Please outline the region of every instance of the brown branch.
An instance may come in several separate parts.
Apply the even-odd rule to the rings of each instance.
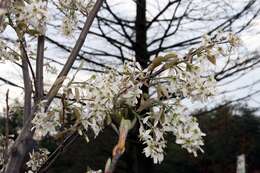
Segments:
[[[175,18],[178,9],[181,3],[181,0],[177,3],[177,4],[175,8],[172,16],[172,20],[169,23],[160,41],[158,48],[158,50],[160,50],[164,42],[167,37],[168,33],[170,30],[172,26],[173,20],[174,22],[174,16]],[[174,31],[171,33],[175,34],[178,30],[180,25],[183,18],[183,17],[187,11],[191,3],[191,1],[188,6],[186,8],[183,15],[182,14],[182,18],[179,18],[177,24],[177,26],[176,26]],[[161,52],[159,51],[157,52],[156,52],[155,56],[159,56],[157,55]]]
[[[27,120],[29,116],[30,118],[31,113],[31,109],[32,103],[31,98],[32,100],[32,82],[30,76],[29,69],[29,65],[27,53],[25,52],[25,48],[23,43],[20,44],[21,49],[22,61],[23,80],[24,86],[24,108],[23,113],[24,117],[23,119],[24,125]]]
[[[68,52],[71,52],[72,50],[64,45],[58,42],[47,36],[46,37],[45,36],[46,40],[54,44],[60,48]],[[81,54],[79,54],[78,57],[83,60],[85,61],[101,67],[103,68],[110,69],[111,69],[111,68],[101,63],[99,63],[95,61],[88,59]],[[84,52],[87,53],[89,52]]]
[[[12,86],[15,87],[22,89],[25,89],[23,87],[18,85],[7,79],[0,77],[0,80],[7,84]]]
[[[30,60],[25,47],[26,47],[26,45],[25,38],[22,38],[22,40],[19,40],[20,44],[20,48],[21,52],[22,56],[21,54],[22,59],[26,61],[26,63],[28,66],[32,76],[35,86],[37,85],[35,84],[36,78],[33,70],[33,68],[31,64]]]
[[[83,28],[76,43],[69,56],[67,61],[64,66],[57,78],[55,83],[54,84],[56,85],[53,85],[47,95],[47,101],[45,109],[47,110],[48,107],[58,92],[58,91],[62,85],[63,82],[68,73],[73,65],[85,41],[86,37],[93,22],[95,17],[97,14],[103,2],[103,0],[98,0],[94,6],[92,10],[87,18]],[[59,81],[62,77],[64,79],[60,81]]]
[[[37,172],[38,173],[46,173],[53,164],[61,154],[62,154],[66,151],[66,147],[67,148],[73,144],[79,136],[78,132],[76,131],[74,132],[66,138],[64,140],[55,150],[48,158],[48,160],[41,166]]]
[[[133,46],[135,44],[131,37],[130,36],[127,32],[125,28],[125,26],[122,22],[122,21],[111,9],[107,2],[108,1],[105,1],[106,7],[106,8],[108,11],[114,18],[118,23],[122,30],[125,36],[132,45]]]
[[[37,51],[36,66],[36,79],[35,84],[36,82],[35,91],[35,98],[36,102],[39,102],[42,98],[44,94],[43,74],[44,58],[44,49],[45,37],[42,35],[38,37]]]

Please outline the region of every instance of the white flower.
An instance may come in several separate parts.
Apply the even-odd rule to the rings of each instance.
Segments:
[[[146,146],[143,151],[146,157],[150,157],[153,158],[154,163],[161,163],[164,158],[164,151],[167,142],[164,137],[168,133],[173,133],[176,137],[176,143],[180,145],[184,148],[190,153],[193,153],[196,157],[198,151],[204,152],[200,147],[204,145],[202,137],[206,135],[200,130],[196,118],[184,114],[186,109],[182,105],[178,104],[174,110],[172,107],[172,111],[162,113],[158,112],[151,113],[144,118],[139,121],[140,125],[139,132],[139,138]],[[158,119],[157,117],[161,117]]]
[[[145,121],[143,121],[141,122],[139,130],[139,137],[143,144],[147,145],[144,149],[143,151],[146,157],[151,157],[153,160],[155,164],[160,163],[163,161],[164,157],[164,149],[166,146],[166,141],[164,138],[162,129],[158,128],[159,127],[154,127],[150,129],[145,130],[144,127],[143,122],[145,122],[146,127],[149,123],[146,117]]]
[[[94,4],[94,0],[59,0],[59,3],[56,5],[59,5],[59,8],[57,9],[61,10],[64,15],[63,21],[61,26],[61,30],[64,35],[69,36],[71,35],[74,29],[77,25],[78,21],[77,17],[79,12],[85,15],[85,16],[88,15]]]
[[[104,127],[104,121],[118,106],[123,104],[127,105],[131,107],[136,105],[138,101],[137,100],[140,96],[142,92],[140,88],[142,85],[128,75],[120,75],[113,71],[108,72],[110,73],[99,75],[93,76],[84,86],[84,88],[80,87],[81,89],[81,99],[85,101],[86,106],[84,106],[82,113],[81,120],[82,124],[87,131],[91,127],[96,137]]]
[[[46,22],[48,18],[47,3],[47,1],[43,0],[33,0],[29,2],[31,3],[25,3],[24,6],[18,6],[14,9],[16,9],[15,14],[16,12],[18,17],[19,16],[17,20],[19,21],[28,23],[31,26],[36,30],[42,34],[43,33],[45,33],[46,29]]]
[[[34,151],[33,149],[32,153],[28,154],[30,155],[30,159],[26,164],[27,166],[30,170],[27,172],[35,172],[47,161],[49,153],[50,153],[47,149],[43,148],[40,148],[39,151]]]
[[[32,126],[33,124],[32,130],[35,130],[34,137],[35,140],[39,140],[41,139],[48,134],[53,135],[57,133],[57,127],[61,126],[60,125],[59,120],[59,112],[54,111],[50,111],[46,112],[45,113],[43,105],[40,104],[40,106],[39,111],[35,113],[35,116],[33,120],[32,121]]]
[[[216,82],[213,76],[206,77],[202,77],[202,75],[199,69],[200,68],[197,69],[190,72],[184,71],[179,71],[176,75],[176,80],[172,81],[171,86],[174,90],[175,93],[181,93],[182,96],[186,98],[191,98],[192,100],[196,100],[205,101],[208,97],[213,95],[216,93],[215,90]]]
[[[176,143],[179,144],[184,148],[190,153],[193,153],[196,158],[197,154],[197,151],[199,151],[203,152],[202,148],[200,147],[204,145],[204,143],[202,137],[205,136],[205,133],[201,132],[201,131],[198,125],[197,121],[195,117],[182,115],[178,115],[174,118],[173,125],[173,133],[176,137]]]
[[[66,36],[72,35],[71,34],[77,23],[77,20],[75,16],[70,17],[66,16],[63,18],[63,19],[61,27],[61,31],[63,35],[64,34]]]

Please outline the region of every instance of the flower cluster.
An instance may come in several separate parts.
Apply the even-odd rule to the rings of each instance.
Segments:
[[[147,145],[144,149],[144,153],[146,157],[150,157],[153,158],[154,163],[160,163],[163,161],[164,157],[164,149],[166,146],[166,141],[164,137],[164,133],[163,129],[155,125],[153,125],[149,129],[145,130],[144,125],[149,126],[151,125],[150,122],[148,122],[148,119],[152,117],[149,116],[145,118],[144,118],[140,124],[139,133],[139,137],[141,141],[143,141],[144,144]]]
[[[95,132],[96,137],[103,128],[105,119],[110,117],[116,110],[119,105],[126,105],[132,107],[138,103],[137,99],[140,95],[142,93],[140,88],[141,86],[136,80],[131,78],[131,76],[127,75],[122,76],[118,74],[111,70],[108,74],[103,74],[99,76],[92,77],[87,83],[82,90],[81,96],[83,101],[85,100],[86,106],[82,113],[82,121],[81,121],[83,125],[86,130],[90,127]]]
[[[37,172],[38,169],[47,161],[49,153],[50,153],[47,149],[43,148],[40,148],[39,151],[34,151],[33,149],[32,153],[28,154],[30,155],[30,159],[26,164],[29,169],[28,173],[32,173]]]
[[[75,16],[65,16],[63,19],[61,27],[61,31],[64,35],[69,36],[72,32],[74,28],[77,23],[77,18],[76,20]]]
[[[172,132],[176,137],[176,143],[181,145],[184,148],[190,153],[194,154],[195,158],[197,155],[197,151],[199,151],[203,152],[202,148],[200,147],[204,145],[204,143],[202,137],[206,135],[200,130],[199,125],[196,118],[191,116],[183,115],[177,115],[173,120]]]
[[[79,10],[81,12],[85,14],[89,13],[90,8],[91,9],[94,4],[94,0],[87,0],[89,1],[83,0],[59,0],[59,2],[60,6],[68,10]]]
[[[43,102],[42,103],[38,105],[40,106],[38,113],[37,111],[33,120],[32,119],[32,123],[33,125],[32,130],[35,130],[34,137],[35,140],[39,140],[41,139],[48,134],[51,135],[53,135],[57,133],[57,129],[60,125],[59,120],[59,112],[53,110],[53,111],[44,112]]]
[[[64,35],[70,35],[78,23],[78,19],[81,13],[82,15],[87,16],[93,6],[95,2],[94,0],[56,0],[52,1],[42,0],[20,1],[11,0],[10,4],[12,4],[8,10],[1,12],[5,15],[4,22],[4,26],[1,26],[1,31],[5,30],[5,26],[9,24],[16,29],[17,32],[24,33],[28,33],[31,35],[45,34],[47,28],[46,24],[51,18],[56,17],[55,11],[52,15],[48,9],[52,8],[55,10],[61,11],[63,15],[64,14],[61,25],[61,30]]]
[[[167,142],[164,136],[168,133],[172,133],[176,138],[176,143],[179,144],[189,152],[194,154],[195,157],[198,151],[204,152],[201,148],[204,144],[202,137],[206,135],[200,130],[196,118],[188,115],[184,115],[184,107],[180,105],[176,108],[166,113],[166,112],[162,110],[158,112],[154,112],[154,113],[147,116],[140,121],[139,135],[140,139],[143,143],[147,145],[144,149],[144,154],[145,152],[146,157],[150,157],[154,159],[154,163],[161,163],[164,158],[164,149],[166,146]]]
[[[189,98],[193,100],[194,101],[198,100],[199,101],[206,101],[208,97],[212,96],[216,94],[216,81],[214,78],[213,74],[212,74],[205,76],[205,72],[202,67],[197,66],[190,64],[186,64],[183,69],[181,67],[174,69],[174,70],[170,75],[170,84],[169,88],[170,92],[174,93],[180,97]]]
[[[77,11],[85,15],[89,15],[88,14],[94,4],[94,0],[87,0],[89,1],[81,0],[59,0],[58,6],[59,4],[59,10],[61,10],[64,14],[64,16],[63,21],[61,26],[61,30],[64,35],[70,35],[78,22],[78,20],[77,15],[78,17]]]
[[[111,119],[121,106],[130,107],[134,107],[138,103],[138,99],[142,93],[141,89],[140,89],[142,85],[136,79],[137,77],[131,73],[127,73],[124,71],[122,76],[114,71],[110,71],[109,73],[104,74],[100,74],[92,77],[86,81],[79,84],[73,84],[69,86],[64,88],[64,93],[68,100],[69,104],[69,110],[76,110],[76,112],[66,111],[65,114],[70,113],[76,113],[77,123],[80,122],[83,126],[86,131],[92,130],[96,137],[104,127],[107,119]],[[54,109],[51,109],[46,112],[44,110],[44,106],[39,105],[40,108],[38,112],[37,111],[33,120],[32,119],[33,128],[35,131],[34,139],[39,139],[48,134],[52,135],[57,133],[57,129],[58,129],[60,125],[59,120],[59,112]],[[127,69],[131,67],[126,66],[126,70]],[[44,105],[44,101],[40,104]]]
[[[14,3],[13,10],[13,14],[14,14],[19,17],[16,18],[17,23],[22,24],[22,23],[26,25],[29,24],[35,31],[41,33],[39,34],[45,33],[46,29],[46,27],[45,25],[48,18],[47,3],[47,1],[43,0],[33,0],[29,2],[31,3]]]

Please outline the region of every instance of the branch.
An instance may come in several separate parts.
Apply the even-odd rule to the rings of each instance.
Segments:
[[[215,75],[215,79],[218,81],[222,80],[233,75],[237,74],[238,72],[245,71],[245,70],[253,68],[255,66],[260,63],[259,55],[255,55],[254,57],[247,59],[239,63],[237,63],[234,65],[225,70],[221,71],[216,74]],[[249,63],[253,62],[252,63],[252,64]],[[245,66],[243,67],[240,66]]]
[[[69,56],[67,61],[64,66],[54,83],[56,85],[53,85],[47,95],[47,102],[45,108],[46,111],[48,107],[58,92],[63,83],[65,78],[73,65],[85,41],[86,37],[93,22],[95,17],[97,14],[104,0],[98,0],[94,6],[92,10],[87,18],[83,28],[76,43]]]
[[[132,39],[128,34],[123,23],[122,24],[122,20],[112,11],[107,2],[108,1],[105,1],[106,7],[109,12],[114,18],[118,23],[120,26],[125,36],[132,45],[132,46],[135,45],[134,41]]]
[[[254,92],[247,95],[248,96],[241,97],[237,99],[228,101],[223,104],[220,105],[215,107],[212,109],[201,112],[200,112],[198,116],[201,116],[215,111],[219,109],[220,108],[225,107],[236,102],[239,102],[245,100],[250,99],[251,96],[252,98],[252,96],[260,93],[260,90],[258,90]]]
[[[91,71],[92,72],[101,73],[105,73],[105,71],[101,70],[93,69],[95,68],[91,69],[93,68],[87,68],[83,67],[79,70]],[[63,63],[58,61],[51,58],[45,57],[45,59],[49,61],[57,64],[62,66],[65,64]],[[75,66],[72,66],[71,69],[78,70],[79,67]]]
[[[210,35],[216,31],[222,28],[223,30],[230,26],[245,13],[255,4],[256,0],[252,0],[248,2],[242,10],[225,21],[218,25],[214,28],[210,30],[210,31],[205,34]],[[150,51],[149,54],[150,56],[155,54],[159,51],[163,51],[177,47],[181,47],[185,45],[191,45],[196,44],[200,42],[199,39],[203,37],[204,34],[193,38],[182,41],[168,46],[162,47],[160,49],[156,48],[156,49]],[[155,39],[148,44],[149,47],[156,43],[157,42],[161,40],[161,38],[157,38],[159,39]],[[172,35],[170,35],[165,36],[168,37]]]
[[[45,36],[46,40],[54,44],[60,48],[68,52],[71,52],[71,49],[62,44],[61,44],[58,42],[47,36],[46,37]],[[83,60],[85,61],[93,64],[107,69],[111,69],[110,67],[106,66],[103,64],[99,63],[95,61],[93,61],[89,59],[88,59],[82,55],[80,54],[79,53],[78,57]]]
[[[161,38],[158,48],[158,50],[160,50],[164,42],[164,41],[167,37],[168,33],[170,30],[175,17],[178,9],[181,3],[181,2],[180,0],[174,10],[173,14],[172,19],[169,23],[168,26],[163,35]],[[186,8],[181,18],[178,19],[177,25],[172,33],[173,34],[175,34],[178,30],[182,20],[188,9],[191,3],[191,1]],[[158,55],[160,51],[159,51],[154,55],[157,56],[158,56]]]
[[[74,132],[65,139],[55,150],[48,158],[48,160],[41,166],[37,172],[38,173],[44,173],[48,171],[48,170],[59,156],[66,151],[66,147],[67,148],[73,144],[79,136],[79,135],[76,130],[75,132]]]
[[[22,89],[25,89],[23,87],[16,84],[12,82],[11,81],[4,78],[0,77],[0,80],[7,84],[12,86],[15,87]]]
[[[44,94],[43,81],[43,72],[44,50],[45,37],[43,35],[38,37],[37,51],[36,66],[36,79],[35,84],[36,82],[35,91],[35,99],[37,102],[41,100]]]
[[[148,30],[154,22],[157,21],[160,16],[164,14],[163,13],[169,9],[172,5],[178,2],[180,3],[181,0],[177,0],[173,1],[169,1],[168,4],[166,4],[164,8],[161,10],[160,11],[150,22],[149,21],[146,27]],[[171,20],[175,19],[173,18],[169,19]]]
[[[22,60],[22,70],[23,74],[24,92],[24,108],[23,113],[24,117],[23,119],[24,125],[28,118],[29,116],[30,118],[31,113],[32,99],[32,82],[30,76],[29,69],[29,65],[27,53],[25,52],[25,48],[22,42],[21,41],[20,45]]]

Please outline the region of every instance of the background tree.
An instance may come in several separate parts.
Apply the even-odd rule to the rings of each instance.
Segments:
[[[91,46],[84,46],[78,59],[82,59],[94,65],[95,69],[91,68],[88,70],[95,70],[99,69],[110,68],[123,62],[128,61],[134,61],[132,57],[136,57],[136,61],[140,63],[143,68],[147,67],[153,58],[166,51],[184,50],[192,46],[195,47],[199,44],[203,36],[206,34],[214,36],[221,31],[229,31],[238,34],[246,30],[253,21],[257,18],[259,13],[258,2],[254,0],[251,0],[235,3],[227,1],[212,1],[208,2],[181,0],[172,1],[148,2],[145,0],[130,1],[121,3],[121,1],[112,1],[106,0],[102,9],[98,16],[94,26],[91,30],[89,37],[94,43],[107,46],[91,48]],[[247,69],[250,69],[258,64],[258,55],[252,55],[244,59],[240,56],[227,60],[223,60],[229,65],[224,65],[222,70],[220,68],[216,75],[216,80],[222,80]],[[62,43],[49,36],[48,41],[65,51],[70,51],[70,45]],[[128,14],[124,13],[125,8],[131,10]],[[230,61],[236,62],[236,64],[229,63]]]

